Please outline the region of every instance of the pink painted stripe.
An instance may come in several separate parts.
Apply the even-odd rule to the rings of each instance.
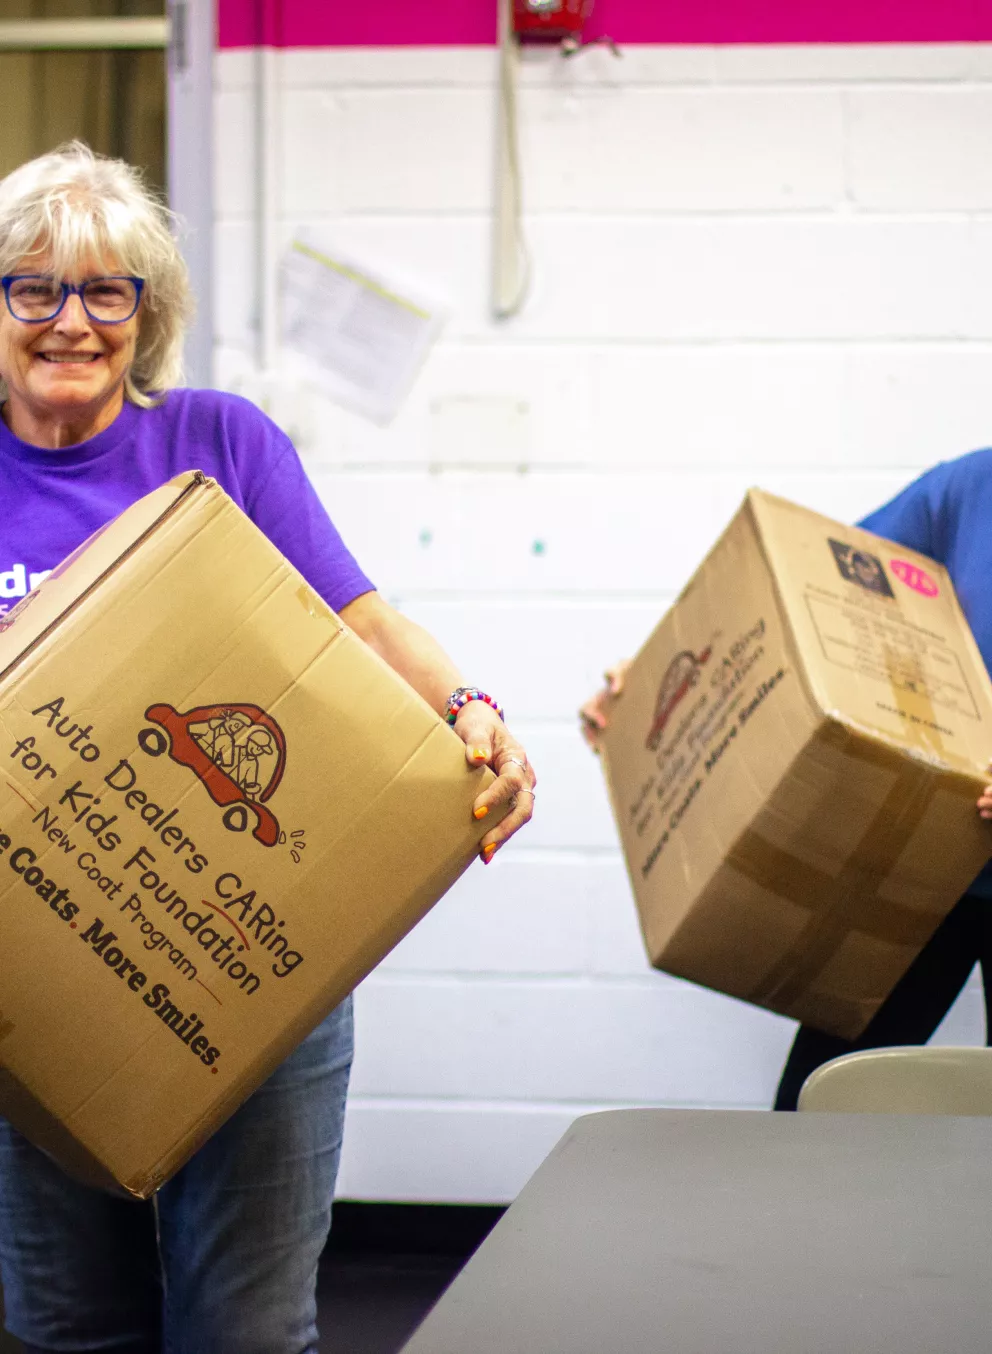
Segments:
[[[687,44],[964,42],[992,40],[992,0],[597,0],[588,35],[608,33],[622,44],[653,43]],[[496,37],[496,0],[307,0],[218,0],[218,34],[220,47],[251,47],[262,42],[281,47],[491,45]]]

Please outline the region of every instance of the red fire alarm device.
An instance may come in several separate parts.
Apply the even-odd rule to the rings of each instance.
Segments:
[[[567,50],[576,51],[582,44],[582,31],[592,12],[593,0],[513,0],[513,31],[520,42],[562,43]]]

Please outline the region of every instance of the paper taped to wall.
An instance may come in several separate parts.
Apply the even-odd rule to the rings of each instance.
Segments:
[[[297,231],[283,259],[280,276],[283,345],[298,371],[338,402],[378,423],[388,423],[397,411],[445,320],[445,309],[437,303],[384,280],[305,233]]]

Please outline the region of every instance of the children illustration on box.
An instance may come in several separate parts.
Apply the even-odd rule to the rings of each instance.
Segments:
[[[261,724],[253,723],[247,715],[237,710],[224,710],[219,716],[188,725],[188,732],[210,759],[228,775],[241,789],[247,798],[257,802],[266,787],[261,775],[260,763],[263,758],[275,756],[277,751],[271,731]],[[277,762],[271,769],[276,770]]]

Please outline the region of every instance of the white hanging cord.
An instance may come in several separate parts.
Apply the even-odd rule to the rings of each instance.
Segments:
[[[522,224],[521,181],[517,126],[517,70],[519,54],[512,23],[513,0],[499,0],[499,71],[497,117],[497,146],[492,309],[495,319],[508,319],[520,312],[529,291],[531,264]]]

